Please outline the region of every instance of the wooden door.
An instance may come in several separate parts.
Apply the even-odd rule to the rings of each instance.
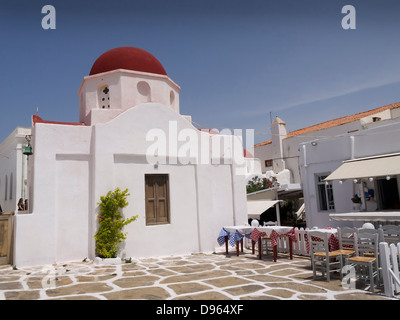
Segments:
[[[146,209],[146,225],[163,224],[167,224],[170,222],[169,217],[169,182],[168,175],[164,174],[150,174],[145,176],[145,187]]]
[[[14,215],[0,215],[0,265],[8,264],[12,264],[12,259],[13,229],[13,225]]]

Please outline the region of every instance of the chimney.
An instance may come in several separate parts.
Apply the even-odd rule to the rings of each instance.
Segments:
[[[285,169],[285,162],[283,158],[284,157],[283,152],[283,145],[282,141],[287,135],[286,127],[286,123],[277,116],[271,125],[272,143],[273,172],[278,173]]]

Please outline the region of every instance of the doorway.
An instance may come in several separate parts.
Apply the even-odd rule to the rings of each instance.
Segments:
[[[397,179],[393,178],[388,180],[386,179],[381,179],[377,180],[377,184],[379,195],[379,208],[382,210],[387,210],[400,209],[400,203]]]
[[[12,264],[13,257],[12,256],[13,246],[14,216],[11,214],[2,214],[0,217],[0,265]]]

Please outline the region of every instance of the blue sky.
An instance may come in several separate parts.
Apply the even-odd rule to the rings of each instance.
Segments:
[[[152,53],[163,65],[171,79],[181,86],[180,101],[181,113],[191,115],[193,120],[206,128],[255,129],[255,143],[270,139],[270,117],[280,116],[287,124],[287,129],[291,131],[331,119],[356,113],[400,101],[400,0],[318,0],[312,1],[262,0],[212,0],[155,0],[71,1],[1,0],[0,15],[0,60],[1,70],[0,85],[1,99],[0,142],[18,126],[30,126],[31,117],[39,107],[39,115],[45,120],[78,122],[78,90],[84,76],[88,75],[94,61],[107,50],[121,46],[140,47]],[[43,30],[41,26],[43,5],[52,4],[56,10],[56,30]],[[341,25],[343,5],[353,5],[356,10],[356,30],[344,30]]]

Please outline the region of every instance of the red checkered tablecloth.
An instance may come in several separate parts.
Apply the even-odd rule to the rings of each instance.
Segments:
[[[296,242],[297,238],[295,234],[295,229],[293,228],[290,232],[286,233],[278,234],[277,230],[272,230],[272,231],[269,236],[271,240],[271,245],[275,247],[278,243],[278,238],[286,236],[290,237],[292,241]],[[266,235],[266,232],[260,231],[255,228],[251,234],[250,237],[254,242],[256,242],[262,237]]]
[[[340,248],[339,243],[339,241],[336,235],[332,233],[328,240],[330,251],[334,251],[339,249]],[[306,233],[305,237],[306,241],[307,252],[311,251],[310,250],[309,239],[308,241],[308,236]],[[312,237],[312,240],[317,241],[322,241],[322,239],[316,237]]]
[[[256,242],[262,237],[266,235],[266,233],[265,232],[261,232],[259,231],[255,228],[250,235],[250,238],[255,242]]]

